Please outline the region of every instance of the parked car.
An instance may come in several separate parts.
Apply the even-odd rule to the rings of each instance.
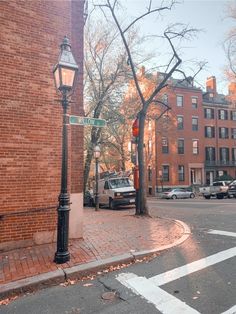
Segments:
[[[209,199],[214,196],[218,199],[223,199],[224,197],[228,197],[228,191],[229,185],[231,181],[214,181],[212,185],[199,188],[199,192],[204,198]]]
[[[84,206],[93,207],[95,204],[93,194],[93,192],[88,190],[86,192],[85,190],[84,198],[83,202]]]
[[[228,190],[228,196],[231,197],[235,197],[236,199],[236,180],[234,180],[234,181],[230,183]]]
[[[175,189],[170,189],[164,192],[163,192],[161,197],[166,199],[170,199],[185,198],[194,198],[195,196],[195,195],[192,191],[184,189],[185,188],[173,188]]]

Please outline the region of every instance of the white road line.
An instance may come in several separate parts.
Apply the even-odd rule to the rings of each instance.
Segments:
[[[165,284],[178,279],[182,277],[203,269],[236,256],[236,247],[230,249],[222,251],[196,261],[177,268],[171,270],[148,279],[144,277],[139,277],[132,273],[121,273],[115,278],[126,287],[131,289],[134,293],[144,297],[147,301],[152,303],[161,313],[166,314],[174,314],[178,313],[185,314],[196,314],[200,312],[192,308],[184,302],[173,296],[165,291],[158,287]],[[235,237],[235,233],[217,230],[210,230],[209,233],[216,234],[231,236]],[[222,314],[236,314],[236,305],[231,308]]]
[[[224,236],[236,237],[236,233],[232,232],[223,231],[219,230],[209,230],[208,233],[211,234],[226,235]]]
[[[223,202],[213,201],[211,202],[203,200],[199,200],[202,202],[196,202],[195,200],[193,201],[189,199],[185,199],[187,200],[185,201],[178,199],[173,202],[172,200],[165,200],[155,199],[153,200],[148,200],[148,202],[152,203],[165,204],[169,205],[186,204],[192,204],[199,205],[206,204],[214,206],[215,205],[221,205],[223,206],[228,205],[232,205],[235,203],[231,202]]]
[[[212,255],[207,257],[185,265],[166,272],[153,277],[148,280],[150,280],[158,286],[160,286],[172,281],[173,281],[182,277],[203,269],[233,257],[236,256],[236,247],[229,249]]]
[[[221,314],[236,314],[236,305],[233,306],[233,307],[226,311]]]
[[[125,281],[123,277],[118,275],[117,279],[128,287],[132,289],[135,293],[140,295],[146,299],[147,301],[152,303],[161,313],[168,314],[174,314],[178,313],[185,314],[199,314],[199,312],[189,306],[184,302],[183,302],[152,283],[147,278],[143,277],[138,277],[134,276],[131,279],[132,275],[130,273],[130,278]]]

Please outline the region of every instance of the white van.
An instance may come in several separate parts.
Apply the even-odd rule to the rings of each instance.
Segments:
[[[105,178],[98,181],[98,199],[99,205],[109,206],[110,209],[114,209],[119,206],[124,205],[134,205],[135,203],[136,192],[133,185],[132,181],[127,177],[107,177],[109,178]]]

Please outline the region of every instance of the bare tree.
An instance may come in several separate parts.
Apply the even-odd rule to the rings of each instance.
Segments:
[[[117,40],[117,33],[114,29],[113,25],[99,21],[91,23],[91,19],[89,19],[86,26],[85,47],[85,93],[86,115],[95,118],[102,118],[107,110],[111,110],[110,105],[113,103],[117,105],[120,101],[122,93],[124,93],[125,78],[127,73],[126,52]],[[84,177],[84,191],[88,180],[92,158],[93,158],[93,149],[95,145],[99,144],[102,132],[101,128],[92,127],[87,129],[86,136],[86,143]]]
[[[146,95],[145,94],[142,89],[141,82],[138,76],[137,69],[131,49],[127,40],[127,34],[130,29],[139,22],[140,22],[154,14],[159,14],[164,11],[171,10],[176,2],[175,0],[169,1],[169,5],[164,5],[164,1],[159,7],[155,7],[152,0],[147,1],[147,6],[142,14],[135,18],[127,25],[120,19],[116,9],[119,8],[120,4],[118,0],[105,0],[94,6],[100,8],[107,20],[108,18],[107,9],[115,23],[118,30],[127,54],[128,60],[136,90],[141,104],[141,108],[137,114],[139,121],[138,155],[139,173],[139,203],[136,209],[136,214],[141,215],[148,215],[148,209],[146,201],[145,169],[144,150],[144,133],[145,121],[148,109],[150,105],[155,103],[165,105],[165,103],[157,99],[159,93],[168,86],[168,81],[175,72],[181,73],[183,75],[183,79],[187,79],[184,73],[180,68],[182,61],[176,47],[180,40],[188,38],[188,39],[197,31],[181,24],[177,24],[167,27],[159,37],[161,37],[168,43],[170,56],[169,60],[163,69],[163,75],[156,78],[156,81],[151,92]],[[156,37],[158,34],[154,34]]]

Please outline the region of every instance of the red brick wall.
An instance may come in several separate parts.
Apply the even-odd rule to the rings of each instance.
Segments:
[[[189,163],[196,164],[204,162],[204,149],[202,140],[204,132],[203,123],[202,94],[201,90],[188,88],[177,88],[171,89],[171,88],[167,91],[168,97],[168,103],[171,108],[170,112],[168,113],[169,119],[168,128],[162,126],[161,121],[156,122],[156,153],[157,151],[156,162],[157,166],[156,173],[158,176],[158,171],[162,169],[162,165],[169,165],[169,176],[170,180],[166,182],[163,182],[163,185],[170,186],[186,186],[191,185],[189,174]],[[168,137],[169,153],[164,155],[162,152],[162,137]],[[178,181],[178,165],[184,165],[185,173],[185,181]],[[178,154],[177,147],[177,139],[184,139],[184,154]],[[183,116],[184,122],[184,130],[177,130],[177,116],[179,115]],[[194,155],[192,151],[192,143],[193,139],[198,140],[199,146],[199,154]],[[178,107],[176,104],[176,95],[182,95],[184,100],[183,107]],[[198,117],[198,131],[192,131],[192,117]],[[196,109],[192,108],[191,97],[198,97],[198,106]],[[158,180],[158,184],[160,188],[160,181]]]
[[[1,201],[0,216],[0,244],[9,241],[32,239],[34,232],[54,230],[56,225],[56,210],[60,188],[62,115],[61,105],[55,92],[52,73],[53,66],[57,61],[59,53],[59,47],[64,35],[68,35],[72,42],[72,49],[80,68],[80,74],[78,87],[74,95],[71,112],[82,114],[82,106],[83,32],[83,1],[36,1],[1,0],[0,5],[0,20],[1,36],[0,49],[1,53],[0,82],[1,95],[0,100],[0,197]],[[73,128],[71,136],[72,147],[69,143],[69,168],[73,168],[73,175],[69,172],[69,189],[73,192],[82,192],[83,144],[83,135],[82,128]]]
[[[84,115],[83,106],[83,54],[83,33],[82,31],[84,23],[83,16],[83,5],[81,4],[83,1],[76,1],[72,1],[72,14],[71,18],[72,32],[71,37],[73,52],[74,55],[79,67],[79,72],[77,82],[77,88],[73,97],[73,101],[74,101],[71,105],[71,114],[83,116]],[[72,149],[71,162],[73,166],[73,170],[71,173],[71,192],[74,193],[83,192],[83,127],[79,126],[71,126],[71,141]]]

